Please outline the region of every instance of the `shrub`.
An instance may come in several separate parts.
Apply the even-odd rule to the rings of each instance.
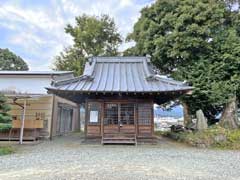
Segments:
[[[0,123],[0,132],[6,132],[10,130],[12,126],[12,124],[8,123]]]
[[[8,113],[11,109],[10,105],[7,102],[7,97],[6,97],[2,94],[0,92],[0,132],[5,132],[9,130],[10,128],[11,130],[11,123],[12,117]]]
[[[169,132],[165,135],[176,140],[182,142],[189,144],[193,146],[202,147],[208,147],[226,149],[240,149],[240,129],[236,130],[231,130],[223,128],[217,125],[216,125],[209,127],[207,130],[194,132],[183,132],[177,133],[173,132]]]
[[[14,149],[10,146],[2,146],[4,147],[0,147],[0,156],[3,155],[5,155],[10,154],[14,152]]]

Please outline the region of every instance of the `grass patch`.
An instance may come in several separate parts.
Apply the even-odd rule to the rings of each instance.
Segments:
[[[3,155],[5,155],[10,154],[14,152],[14,149],[10,146],[0,146],[0,156]]]
[[[170,132],[166,131],[156,131],[153,133],[157,136],[165,136]]]
[[[182,142],[198,147],[206,147],[213,148],[226,149],[239,150],[240,148],[240,129],[235,130],[231,130],[223,128],[217,125],[208,128],[207,130],[195,132],[182,132],[176,133],[172,132],[168,132],[164,134],[163,135],[167,136],[180,142]]]

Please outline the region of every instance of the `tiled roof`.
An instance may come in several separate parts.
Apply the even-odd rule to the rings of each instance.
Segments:
[[[148,57],[93,57],[86,63],[84,72],[82,76],[76,78],[70,79],[63,81],[55,82],[53,87],[47,88],[50,90],[63,90],[67,91],[90,92],[154,92],[182,91],[187,91],[192,89],[192,87],[186,85],[181,82],[168,78],[159,75],[155,73]]]

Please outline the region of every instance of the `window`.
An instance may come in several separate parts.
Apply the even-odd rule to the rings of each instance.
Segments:
[[[139,104],[138,105],[138,124],[141,125],[151,125],[152,113],[153,108],[152,104],[148,103],[150,104],[146,103],[141,103]]]
[[[104,124],[107,125],[115,125],[113,124],[117,125],[118,123],[118,104],[110,103],[112,104],[108,103],[110,104],[105,104],[104,113]]]
[[[126,124],[130,125],[134,125],[134,104],[132,103],[121,103],[123,104],[117,103],[107,103],[106,105],[105,103],[104,114],[104,124],[107,125],[122,125]]]
[[[134,124],[134,104],[121,104],[121,124]]]

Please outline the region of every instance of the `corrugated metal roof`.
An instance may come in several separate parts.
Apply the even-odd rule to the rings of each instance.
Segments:
[[[166,78],[153,73],[154,71],[151,65],[150,60],[146,57],[94,57],[89,59],[85,66],[84,74],[79,77],[63,81],[56,82],[54,86],[47,89],[64,90],[69,91],[92,92],[155,92],[178,91],[191,90],[192,87],[185,85],[181,82]]]

